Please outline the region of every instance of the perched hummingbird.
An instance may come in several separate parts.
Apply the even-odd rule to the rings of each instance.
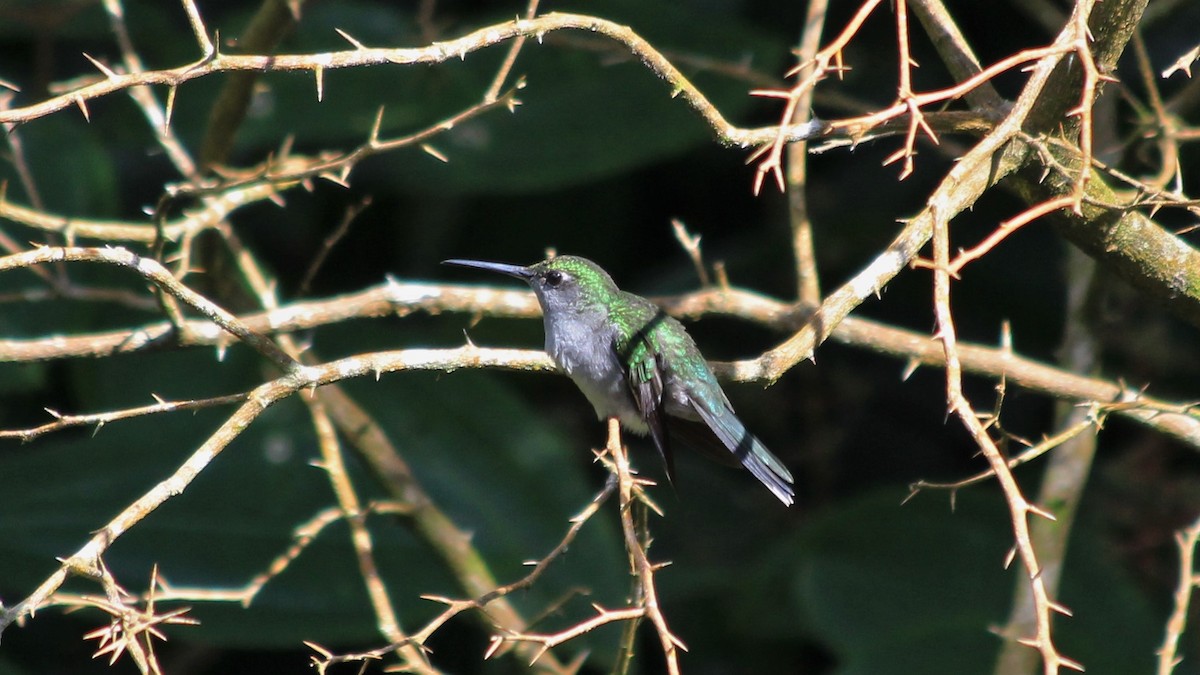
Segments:
[[[675,473],[670,439],[677,439],[723,463],[744,466],[782,502],[790,506],[794,500],[792,473],[741,423],[709,366],[682,325],[649,300],[618,289],[611,277],[595,263],[580,257],[562,255],[528,266],[460,259],[445,260],[443,264],[495,271],[527,281],[535,293],[544,314],[545,350],[592,403],[600,420],[617,416],[625,428],[640,435],[650,434],[665,463],[668,479]]]

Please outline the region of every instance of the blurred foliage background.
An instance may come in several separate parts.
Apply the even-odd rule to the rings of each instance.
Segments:
[[[786,510],[747,476],[683,455],[677,485],[654,490],[667,515],[654,523],[653,558],[674,561],[659,577],[666,614],[689,647],[682,664],[689,673],[990,673],[1017,570],[1002,567],[1012,536],[1000,493],[987,483],[956,495],[927,491],[901,506],[912,481],[957,479],[984,467],[967,435],[946,415],[941,371],[921,368],[906,379],[903,361],[830,343],[772,387],[726,386],[742,418],[797,475],[798,505]],[[671,218],[703,237],[705,259],[724,263],[731,283],[789,301],[794,283],[786,199],[769,186],[755,197],[745,151],[719,147],[705,123],[620,46],[586,34],[554,34],[526,46],[513,71],[525,80],[516,112],[490,111],[430,141],[448,163],[414,147],[365,160],[344,187],[323,180],[233,213],[232,226],[277,279],[281,302],[331,296],[398,279],[488,283],[437,265],[448,256],[531,263],[550,249],[596,259],[628,291],[661,296],[697,288],[693,267],[671,233]],[[404,373],[348,383],[348,390],[380,421],[440,506],[471,534],[498,578],[510,581],[551,548],[606,477],[588,450],[603,442],[603,428],[569,380],[558,376],[464,371],[441,375]],[[1200,512],[1200,463],[1194,449],[1115,418],[1106,426],[1067,556],[1061,600],[1076,614],[1057,623],[1062,649],[1096,674],[1150,672],[1177,575],[1172,534]],[[288,545],[293,528],[332,503],[303,405],[291,400],[266,413],[186,491],[116,543],[105,560],[117,578],[137,586],[155,565],[175,585],[224,587],[243,584]],[[0,599],[11,607],[123,506],[170,473],[224,418],[219,409],[144,418],[52,434],[28,444],[0,442]],[[249,607],[196,603],[199,626],[172,628],[159,652],[169,673],[302,672],[309,654],[302,639],[347,652],[379,643],[344,525],[333,525]],[[274,72],[260,79],[228,165],[252,166],[289,139],[297,153],[352,148],[364,141],[381,106],[385,138],[411,133],[477,101],[505,53],[503,45],[434,66],[386,66],[326,72],[321,103],[310,74]],[[782,87],[803,18],[803,3],[735,0],[545,2],[541,10],[582,12],[629,25],[674,61],[730,120],[748,127],[778,122],[779,103],[748,95],[750,89]],[[135,104],[119,93],[88,104],[90,120],[70,109],[16,128],[32,180],[22,180],[14,162],[0,162],[8,200],[66,216],[141,221],[176,175]],[[115,357],[0,364],[0,428],[24,428],[48,421],[44,410],[87,412],[243,391],[262,381],[262,360],[242,346],[220,357],[213,349],[167,350]],[[809,198],[823,283],[832,289],[871,261],[949,168],[960,139],[946,138],[942,147],[921,145],[915,174],[902,181],[883,160],[898,147],[895,139],[810,156]],[[1066,242],[1035,222],[971,267],[954,289],[960,338],[995,345],[1007,320],[1017,353],[1053,363],[1064,325]],[[0,78],[21,88],[5,105],[22,106],[46,98],[61,82],[96,74],[83,53],[110,64],[120,60],[103,7],[89,0],[6,0],[0,4]],[[1096,323],[1105,377],[1148,386],[1154,395],[1183,402],[1197,398],[1195,331],[1103,273]],[[521,4],[440,0],[425,23],[417,3],[349,0],[309,3],[277,51],[307,53],[348,48],[335,28],[370,46],[419,46],[513,17]],[[340,323],[302,336],[322,359],[386,349],[460,345],[466,328],[477,345],[541,347],[541,322],[417,314]],[[605,511],[545,579],[513,599],[530,617],[566,597],[548,625],[622,603],[629,583],[615,515]],[[109,667],[80,636],[103,623],[102,615],[46,611],[2,637],[0,675],[135,671],[129,662]],[[0,275],[0,336],[24,338],[123,328],[157,320],[157,311],[89,301],[22,301],[39,280],[20,270]],[[383,572],[406,625],[418,626],[440,609],[421,595],[462,596],[451,577],[413,534],[394,519],[371,518]],[[846,52],[846,77],[817,96],[816,114],[829,119],[892,102],[896,73],[893,17],[879,10]],[[957,1],[946,3],[985,63],[1051,39],[1019,5]],[[125,2],[130,36],[148,68],[175,67],[199,56],[178,2]],[[928,271],[904,272],[858,314],[926,333],[934,326]],[[523,671],[513,658],[482,661],[488,634],[462,616],[432,638],[433,660],[449,673]],[[712,317],[690,327],[709,359],[752,358],[786,337],[744,322]],[[1200,4],[1170,3],[1171,8],[1145,29],[1150,59],[1159,71],[1194,44]],[[223,75],[180,86],[172,126],[188,148],[199,148]],[[1035,440],[1052,428],[1053,399],[1010,388],[1001,409],[1004,429]],[[995,191],[953,222],[955,237],[976,241],[1024,205]],[[230,51],[256,8],[253,2],[201,2],[208,27]],[[307,290],[300,282],[347,207],[371,198]],[[592,650],[583,672],[607,672],[618,632],[610,626],[559,651]],[[951,84],[928,42],[912,31],[918,89]],[[143,289],[141,280],[122,270],[77,265],[68,270],[76,283]],[[1136,108],[1120,102],[1111,128],[1132,141],[1116,149],[1138,163]],[[1200,673],[1198,632],[1190,630],[1178,673]],[[634,441],[634,461],[653,478],[661,472],[649,442]],[[982,409],[995,398],[994,381],[972,378],[968,389]],[[635,663],[642,672],[658,672],[661,661],[650,638]],[[827,26],[843,26],[859,3],[832,3]],[[47,241],[46,235],[0,220],[13,241]],[[996,80],[1002,95],[1016,95],[1025,75],[1013,72]],[[1028,492],[1037,489],[1040,464],[1016,472]],[[359,465],[354,468],[365,497],[382,494]],[[1192,147],[1182,158],[1184,178],[1199,167]],[[1137,82],[1123,66],[1118,75],[1137,97]],[[236,294],[221,297],[230,310],[244,311]],[[1185,227],[1187,219],[1164,212],[1163,223]],[[1163,88],[1192,86],[1178,75]]]

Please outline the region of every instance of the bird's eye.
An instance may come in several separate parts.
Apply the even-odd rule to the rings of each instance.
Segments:
[[[564,281],[564,274],[557,270],[551,270],[546,273],[544,277],[546,284],[551,287],[557,287]]]

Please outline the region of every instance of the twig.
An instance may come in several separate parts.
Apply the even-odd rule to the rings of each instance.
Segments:
[[[785,342],[755,359],[734,364],[738,378],[774,381],[802,360],[810,358],[816,346],[823,342],[851,311],[871,295],[878,294],[885,284],[915,258],[918,251],[932,236],[935,210],[938,218],[950,219],[975,202],[986,189],[1019,167],[1018,162],[998,161],[997,154],[1020,132],[1027,117],[1035,108],[1043,89],[1069,47],[1073,35],[1067,30],[1049,47],[1038,50],[1028,50],[981,72],[979,76],[940,93],[960,95],[992,77],[999,66],[1008,67],[1037,58],[1037,62],[1019,98],[992,131],[957,162],[928,199],[929,206],[908,223],[892,244],[865,269],[825,299],[806,325]]]
[[[159,675],[163,672],[154,649],[154,639],[165,640],[166,636],[158,629],[161,625],[194,625],[198,622],[184,615],[191,609],[184,607],[159,613],[156,608],[160,583],[156,565],[152,570],[144,610],[137,608],[134,597],[118,584],[107,568],[101,563],[97,568],[99,581],[105,592],[105,597],[64,594],[56,594],[56,602],[66,606],[69,611],[86,607],[99,609],[111,615],[109,625],[90,632],[83,638],[99,640],[93,659],[108,654],[110,666],[114,664],[127,652],[143,675]]]
[[[170,126],[170,109],[164,110],[148,86],[132,86],[127,90],[130,96],[141,110],[155,135],[157,141],[180,173],[187,178],[194,178],[196,174],[196,166],[190,155]],[[132,43],[125,20],[124,10],[120,0],[104,0],[105,11],[109,15],[110,25],[121,53],[126,72],[135,73],[144,72],[145,68]]]
[[[394,643],[385,647],[359,653],[336,655],[331,652],[322,653],[312,659],[320,672],[332,665],[349,662],[375,660],[393,652],[405,645],[422,645],[447,622],[465,611],[485,608],[499,599],[518,591],[531,587],[543,574],[569,547],[587,522],[616,491],[617,482],[614,474],[604,487],[580,513],[570,519],[571,525],[557,546],[547,555],[535,563],[532,570],[519,580],[500,587],[471,600],[457,600],[439,596],[422,596],[426,599],[447,605],[447,609],[429,622],[402,643]],[[513,636],[529,635],[520,631],[508,629],[493,638],[487,656],[497,654],[503,641],[516,642],[522,641]],[[536,661],[545,654],[543,649],[530,656]]]
[[[830,72],[840,74],[842,70],[842,51],[876,7],[880,4],[881,0],[868,0],[860,8],[837,37],[826,47],[817,53],[812,64],[801,63],[790,74],[799,74],[807,69],[807,74],[791,90],[757,90],[751,93],[761,96],[786,100],[781,120],[787,121],[794,118],[800,102],[814,86]],[[750,155],[749,160],[763,157],[756,170],[753,186],[753,192],[757,195],[766,176],[771,175],[782,192],[785,188],[784,177],[782,171],[782,160],[783,148],[788,143],[807,138],[790,138],[794,126],[782,122],[768,141],[764,141],[759,149]]]
[[[1036,459],[1042,456],[1093,427],[1099,428],[1099,417],[1093,414],[1087,418],[1027,448],[1019,454],[1005,461],[1010,470]],[[988,480],[996,475],[993,469],[989,468],[962,479],[950,482],[935,482],[923,480],[916,481],[909,486],[909,495],[905,497],[906,502],[923,489],[939,489],[951,491],[952,495],[961,489]],[[1097,410],[1101,406],[1094,406]]]
[[[541,314],[536,300],[529,292],[392,280],[386,284],[342,296],[285,305],[276,310],[239,317],[244,324],[256,332],[274,334],[308,330],[343,321],[419,311],[452,312],[514,318],[538,318]],[[1005,376],[1022,387],[1059,398],[1113,404],[1110,411],[1168,434],[1195,447],[1200,447],[1200,419],[1190,413],[1192,404],[1168,402],[1145,395],[1139,388],[1073,373],[985,345],[960,343],[960,357],[965,371],[992,377]],[[134,352],[152,347],[171,334],[169,324],[160,322],[119,331],[63,337],[50,344],[44,340],[0,339],[0,362],[19,362]],[[673,315],[694,320],[712,314],[737,317],[785,332],[803,324],[806,311],[743,289],[713,290],[656,299]],[[834,341],[903,359],[915,365],[944,366],[944,351],[925,335],[850,315],[831,332]],[[196,319],[187,322],[188,339],[179,341],[181,346],[223,346],[224,333],[209,321]],[[744,382],[765,382],[764,378],[743,378],[737,364],[712,363],[722,378]],[[517,367],[523,367],[525,357],[521,355]]]
[[[1030,527],[1031,544],[1038,553],[1047,595],[1058,596],[1065,568],[1065,561],[1077,511],[1091,471],[1097,447],[1097,435],[1080,433],[1067,438],[1046,463],[1037,499],[1038,504],[1046,504],[1055,518],[1053,522],[1042,519],[1035,520]],[[1092,316],[1095,300],[1093,291],[1097,267],[1094,261],[1077,250],[1068,253],[1068,286],[1067,309],[1059,360],[1063,368],[1076,372],[1092,372],[1098,369],[1099,346],[1094,336]],[[1036,600],[1029,585],[1017,578],[1007,623],[1001,635],[1029,635],[1037,621]],[[1013,641],[1002,646],[993,672],[997,675],[1019,672],[1029,672],[1036,667],[1036,654]],[[1056,407],[1055,426],[1094,424],[1098,430],[1103,422],[1103,406],[1071,407],[1060,402]]]
[[[711,283],[707,269],[703,261],[700,246],[701,236],[688,233],[685,223],[678,219],[672,219],[671,224],[675,237],[691,261],[698,278],[701,288],[708,288]]]
[[[1083,79],[1079,105],[1067,114],[1078,118],[1078,142],[1081,159],[1072,197],[1074,201],[1073,210],[1078,214],[1082,214],[1083,202],[1087,184],[1091,174],[1092,145],[1093,135],[1091,112],[1100,75],[1091,51],[1090,43],[1091,35],[1088,26],[1088,20],[1094,0],[1079,0],[1074,8],[1071,19],[1074,25],[1074,49],[1083,71]]]
[[[112,243],[128,242],[152,245],[158,235],[156,224],[121,221],[111,221],[69,217],[19,205],[0,195],[0,217],[39,231],[60,234],[68,245],[75,245],[78,239],[92,239]],[[225,188],[220,193],[208,196],[201,208],[187,211],[178,219],[164,222],[161,227],[161,237],[169,242],[179,242],[204,230],[213,228],[236,209],[276,197],[282,185],[261,182]],[[297,161],[291,168],[302,168]]]
[[[370,206],[372,201],[370,197],[366,195],[356,203],[346,208],[341,220],[332,233],[324,240],[320,249],[305,273],[299,285],[296,294],[299,298],[307,295],[311,285],[317,274],[336,245],[350,231],[350,227],[360,214]]]
[[[962,391],[962,370],[950,301],[949,245],[948,222],[935,210],[933,237],[934,265],[934,305],[938,333],[946,358],[946,395],[949,411],[960,419],[986,458],[997,478],[1008,506],[1016,544],[1013,555],[1019,554],[1025,567],[1033,597],[1037,629],[1034,637],[1018,636],[1019,641],[1035,648],[1041,653],[1044,675],[1057,675],[1063,666],[1083,671],[1082,665],[1062,656],[1055,646],[1052,635],[1052,613],[1070,614],[1068,609],[1049,598],[1037,555],[1030,540],[1028,517],[1032,514],[1052,519],[1050,514],[1025,499],[1006,462]]]
[[[907,13],[907,0],[896,0],[895,5],[899,66],[899,82],[897,98],[908,110],[909,127],[904,144],[901,149],[884,160],[885,165],[903,157],[904,163],[899,177],[902,181],[914,171],[915,144],[918,130],[924,130],[935,144],[939,143],[938,138],[925,120],[924,115],[916,101],[911,82],[911,68],[916,65],[910,56]]]
[[[406,671],[429,674],[436,673],[420,648],[407,643],[408,637],[401,628],[398,617],[376,563],[372,538],[366,523],[367,511],[362,508],[342,458],[342,450],[337,438],[337,432],[321,401],[313,396],[304,401],[312,418],[322,455],[322,468],[326,471],[343,516],[349,525],[360,574],[365,584],[381,635],[392,643],[406,645],[398,650]]]
[[[426,369],[448,371],[470,367],[499,366],[532,371],[552,371],[556,367],[544,352],[523,352],[519,350],[482,350],[469,345],[456,350],[413,350],[379,353],[364,357],[351,357],[315,366],[304,366],[259,386],[249,394],[248,399],[169,477],[136,499],[107,524],[96,532],[83,547],[62,561],[60,567],[22,601],[0,613],[0,633],[10,625],[41,608],[71,574],[90,573],[107,550],[122,535],[172,497],[183,493],[187,487],[220,453],[270,406],[298,392],[347,379],[403,370]]]
[[[1161,77],[1165,79],[1170,77],[1177,72],[1184,72],[1189,78],[1192,76],[1191,67],[1194,62],[1200,59],[1200,45],[1197,46],[1186,52],[1161,73]]]
[[[107,73],[99,80],[31,105],[0,112],[0,124],[27,122],[133,86],[158,84],[175,87],[189,81],[216,73],[246,71],[318,71],[392,63],[403,65],[441,63],[522,36],[535,38],[557,30],[576,30],[599,34],[624,44],[635,53],[644,64],[670,85],[672,90],[704,118],[721,142],[743,148],[782,139],[786,142],[808,138],[824,131],[824,124],[812,124],[794,128],[774,126],[760,129],[746,129],[733,126],[694,85],[652,45],[628,27],[596,17],[553,12],[533,19],[520,19],[481,28],[462,37],[419,48],[368,48],[357,43],[353,50],[301,55],[233,55],[217,53],[196,12],[188,12],[203,53],[199,61],[176,68],[127,74]],[[184,4],[194,10],[192,0]]]
[[[1158,653],[1157,675],[1171,675],[1175,667],[1182,659],[1176,655],[1180,639],[1186,626],[1191,597],[1194,590],[1200,582],[1194,563],[1195,551],[1200,535],[1200,520],[1196,520],[1190,527],[1175,533],[1175,539],[1178,549],[1179,571],[1172,612],[1166,626],[1163,644]]]
[[[552,634],[520,633],[510,635],[493,637],[486,657],[492,656],[497,648],[506,641],[537,643],[538,649],[530,662],[532,666],[546,651],[610,623],[637,620],[646,614],[646,607],[634,607],[615,610],[608,610],[598,605],[592,605],[597,612],[595,617],[578,623],[565,630]],[[676,670],[668,672],[679,672]]]
[[[1027,209],[1017,216],[1003,222],[980,243],[970,249],[961,252],[950,262],[949,269],[950,274],[955,277],[959,276],[963,267],[970,262],[980,258],[1019,228],[1037,219],[1060,209],[1071,207],[1075,203],[1073,197],[1061,197],[1034,206]]]
[[[227,162],[237,134],[251,105],[255,85],[264,72],[238,72],[226,78],[208,108],[208,118],[198,152],[201,170],[207,172]],[[289,2],[272,0],[260,3],[257,10],[238,34],[237,47],[246,52],[271,55],[299,18],[289,11]],[[321,69],[313,71],[317,81],[317,101],[322,100]],[[207,55],[213,47],[205,38],[200,43],[201,51]],[[203,34],[203,30],[195,30],[198,40]],[[190,179],[195,176],[186,174]]]
[[[961,82],[978,75],[982,70],[980,61],[952,18],[942,0],[909,0],[910,5],[938,52],[941,59],[955,79]],[[980,110],[1001,110],[1007,104],[990,83],[986,81],[963,95],[971,107]]]
[[[204,602],[229,602],[249,607],[267,583],[285,571],[326,528],[344,518],[345,514],[340,507],[330,507],[322,510],[293,530],[292,543],[264,567],[263,571],[255,575],[244,586],[229,588],[197,587],[182,586],[169,583],[166,579],[160,577],[158,597],[162,600]],[[364,507],[363,514],[392,514],[403,515],[411,512],[411,507],[393,502],[372,502]]]
[[[111,248],[56,247],[41,246],[32,250],[0,258],[0,272],[29,267],[40,264],[60,262],[89,262],[115,265],[132,269],[166,293],[203,314],[228,333],[245,342],[261,354],[285,370],[293,369],[299,365],[271,341],[249,329],[237,318],[211,301],[180,283],[160,264],[152,259],[143,257],[125,249]]]
[[[654,626],[665,658],[668,675],[679,675],[677,648],[686,651],[686,646],[671,631],[662,612],[655,585],[654,572],[662,566],[649,563],[645,546],[639,536],[633,520],[633,508],[641,490],[641,479],[635,477],[632,471],[620,437],[620,424],[618,419],[610,418],[608,422],[608,441],[606,450],[618,477],[618,492],[620,500],[620,517],[626,545],[632,571],[639,581],[640,608],[644,610],[644,614]]]
[[[1136,32],[1132,41],[1139,74],[1146,92],[1157,129],[1155,134],[1160,155],[1160,167],[1157,175],[1143,183],[1164,192],[1172,181],[1178,183],[1181,179],[1180,151],[1176,121],[1168,111],[1162,97],[1151,63],[1147,48],[1140,32]]]
[[[185,410],[192,410],[227,405],[244,401],[249,394],[241,393],[203,399],[178,401],[165,401],[154,395],[155,404],[101,413],[76,415],[64,414],[47,407],[46,412],[55,420],[35,427],[18,430],[0,430],[0,439],[14,438],[26,443],[45,434],[76,426],[94,426],[94,434],[108,423],[136,417]]]
[[[483,102],[487,103],[494,101],[498,98],[506,80],[514,65],[519,54],[527,39],[527,35],[519,35],[514,39],[505,55],[505,57],[497,71],[483,97]],[[533,20],[536,16],[540,0],[528,0],[524,16],[524,20]]]
[[[797,300],[807,305],[817,305],[821,299],[812,223],[809,216],[807,197],[807,164],[808,144],[805,140],[789,144],[787,151],[786,192],[788,201],[796,279]],[[804,25],[797,51],[798,60],[801,65],[796,77],[803,82],[813,75],[828,7],[828,0],[814,0],[808,3]],[[811,87],[800,91],[789,123],[793,125],[809,123],[811,116],[811,107],[816,88]]]

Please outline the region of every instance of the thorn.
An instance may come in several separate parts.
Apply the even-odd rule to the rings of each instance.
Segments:
[[[538,650],[532,657],[529,662],[530,666],[534,665],[549,649],[549,644],[541,644]]]
[[[490,659],[497,651],[503,643],[504,638],[500,636],[492,636],[490,639],[490,644],[483,657],[486,660]]]
[[[169,128],[173,113],[176,97],[177,87],[173,85],[168,88],[168,89],[164,115],[164,130]]]
[[[1085,670],[1082,664],[1066,657],[1059,655],[1058,658],[1060,665],[1078,672],[1084,672]]]
[[[349,186],[345,179],[341,175],[328,172],[323,172],[317,175],[320,178],[341,187],[348,188]]]
[[[428,143],[419,145],[421,149],[428,154],[444,163],[448,163],[448,157]]]
[[[906,156],[908,152],[908,148],[900,148],[900,149],[888,156],[882,161],[882,165],[886,166],[891,164]]]
[[[314,67],[314,74],[316,87],[317,99],[318,103],[323,101],[323,76],[324,70],[323,66],[318,65]]]
[[[333,657],[333,652],[328,650],[314,642],[308,641],[302,641],[304,645],[316,652],[323,658],[327,659]]]
[[[1068,617],[1073,617],[1073,612],[1065,606],[1055,601],[1049,601],[1049,608],[1053,611]]]
[[[384,113],[384,106],[380,106],[377,111],[373,124],[368,137],[369,144],[373,145],[378,142],[380,132]]]
[[[362,43],[355,39],[346,32],[339,28],[333,29],[344,39],[357,49],[362,50],[368,49]]]
[[[901,374],[901,381],[906,382],[916,371],[921,365],[919,359],[913,358],[908,360]]]
[[[760,89],[758,90],[752,90],[748,93],[752,96],[787,99],[791,97],[791,91],[780,90]]]
[[[1035,504],[1030,503],[1026,505],[1027,510],[1035,514],[1053,522],[1058,521],[1055,515]]]
[[[90,123],[90,113],[83,97],[77,94],[72,98],[81,111],[86,121]]]
[[[1006,555],[1003,566],[1005,570],[1009,569],[1015,560],[1017,553],[1017,549],[1015,545],[1011,547]]]
[[[87,59],[110,80],[118,78],[118,74],[104,64],[85,52],[83,52],[83,56]]]

